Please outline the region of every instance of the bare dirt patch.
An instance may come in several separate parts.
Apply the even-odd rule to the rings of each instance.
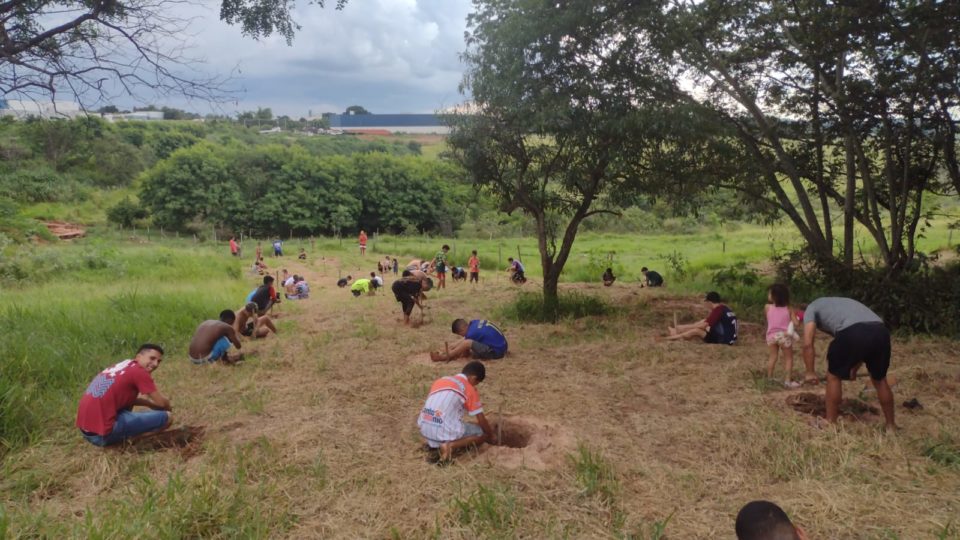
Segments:
[[[808,392],[804,392],[791,395],[786,398],[786,403],[796,411],[818,417],[826,417],[825,396]],[[840,415],[857,420],[866,420],[873,416],[877,416],[879,413],[878,409],[858,399],[845,399],[841,401],[840,410]]]
[[[62,221],[47,221],[43,223],[50,232],[50,233],[62,240],[79,238],[85,236],[86,232],[85,228],[80,225]]]
[[[526,468],[536,470],[545,470],[561,466],[570,452],[575,448],[575,442],[570,433],[556,425],[533,418],[518,416],[505,416],[492,425],[494,431],[502,437],[500,446],[484,445],[479,449],[475,459],[484,461],[490,465],[506,469]],[[464,462],[472,458],[469,454],[461,458]]]

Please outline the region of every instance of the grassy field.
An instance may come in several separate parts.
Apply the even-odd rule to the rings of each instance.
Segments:
[[[577,244],[563,288],[602,297],[614,308],[609,315],[540,326],[500,320],[510,341],[511,355],[488,366],[488,379],[479,387],[487,411],[523,448],[488,447],[460,457],[454,467],[440,468],[424,463],[413,421],[434,377],[455,373],[462,363],[430,365],[424,354],[454,339],[448,324],[454,316],[498,319],[519,292],[497,268],[519,249],[535,282],[519,290],[537,288],[539,270],[532,240],[376,238],[366,259],[357,255],[354,240],[318,239],[286,242],[288,255],[302,245],[311,254],[308,264],[268,258],[271,273],[283,266],[308,276],[314,292],[312,299],[279,307],[280,337],[243,343],[249,360],[236,368],[191,366],[185,355],[194,325],[228,307],[237,308],[258,278],[245,269],[254,245],[247,241],[243,262],[230,258],[224,245],[106,232],[76,243],[41,247],[22,262],[37,278],[0,291],[0,351],[0,537],[179,538],[183,537],[392,538],[732,538],[735,512],[749,499],[775,499],[815,538],[960,538],[960,365],[950,340],[899,337],[893,346],[899,435],[882,435],[876,415],[821,431],[785,403],[789,395],[758,374],[766,360],[760,319],[745,315],[744,336],[736,348],[657,343],[654,338],[675,313],[684,322],[704,315],[699,296],[713,270],[742,261],[763,266],[772,249],[793,245],[788,230],[744,227],[737,230],[678,237],[585,235]],[[99,450],[83,441],[72,426],[77,400],[96,371],[132,354],[140,341],[159,341],[169,351],[155,378],[173,402],[177,426],[195,426],[196,438],[184,448]],[[456,242],[456,263],[477,248],[485,264],[480,287],[457,283],[431,296],[426,323],[413,331],[397,324],[399,310],[391,294],[357,298],[333,285],[339,275],[369,273],[379,255],[430,256],[443,244]],[[622,279],[609,290],[598,285],[593,267],[612,251]],[[664,290],[639,289],[636,281],[641,264],[664,271],[669,287]],[[688,265],[686,280],[678,281],[666,255],[679,252]],[[930,249],[944,245],[948,233],[935,231],[926,240]],[[909,413],[898,404],[915,396],[926,409]],[[861,385],[848,383],[845,397],[861,395]]]

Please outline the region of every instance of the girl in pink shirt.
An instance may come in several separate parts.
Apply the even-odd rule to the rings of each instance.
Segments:
[[[777,283],[770,286],[768,290],[768,303],[764,308],[767,321],[766,341],[768,346],[769,354],[767,369],[767,377],[772,379],[779,354],[783,353],[786,374],[783,385],[787,388],[798,388],[800,384],[792,380],[793,356],[793,343],[799,338],[794,329],[799,323],[793,310],[789,304],[789,290],[786,285]]]

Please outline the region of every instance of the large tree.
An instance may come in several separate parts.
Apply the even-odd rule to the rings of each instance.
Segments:
[[[956,131],[960,91],[960,3],[858,0],[830,4],[815,0],[704,0],[700,2],[664,0],[659,15],[639,14],[629,34],[646,37],[670,68],[677,99],[699,105],[734,134],[763,173],[763,182],[732,186],[781,210],[796,227],[812,251],[824,260],[838,258],[849,266],[854,263],[854,224],[859,223],[875,240],[883,265],[894,273],[908,267],[915,257],[917,231],[929,214],[922,197],[927,190],[939,190],[947,177],[960,189],[960,171],[956,158]],[[842,212],[842,239],[834,239],[833,213]]]
[[[621,33],[632,10],[643,9],[634,1],[569,1],[559,5],[538,0],[476,0],[474,13],[468,19],[470,30],[463,59],[468,67],[462,89],[471,91],[476,108],[471,114],[454,114],[448,118],[453,129],[448,140],[453,157],[463,165],[474,185],[492,194],[505,212],[521,211],[532,217],[536,225],[546,313],[555,312],[559,279],[581,224],[592,215],[614,211],[636,191],[655,192],[657,187],[674,190],[698,153],[689,152],[682,141],[670,137],[688,123],[690,110],[660,105],[656,81],[665,77],[653,62],[642,63],[647,50],[640,41]],[[676,167],[651,167],[651,162],[669,161]],[[643,66],[635,72],[638,58]]]

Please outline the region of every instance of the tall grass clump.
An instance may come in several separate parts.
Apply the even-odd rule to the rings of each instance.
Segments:
[[[503,318],[521,322],[552,323],[565,319],[575,319],[590,316],[601,316],[607,314],[612,310],[606,301],[601,298],[576,292],[560,293],[557,302],[546,302],[542,293],[527,292],[519,294],[513,302],[508,304],[501,309]]]
[[[519,521],[520,508],[514,495],[501,486],[491,488],[480,484],[474,492],[465,497],[462,493],[453,498],[453,504],[460,523],[469,527],[479,537],[510,538]]]

